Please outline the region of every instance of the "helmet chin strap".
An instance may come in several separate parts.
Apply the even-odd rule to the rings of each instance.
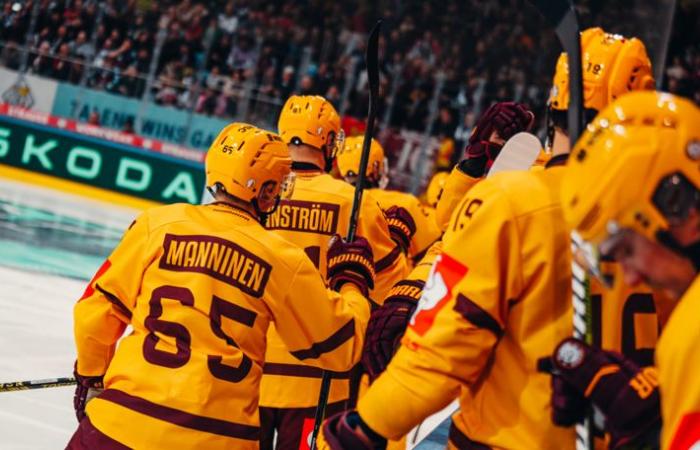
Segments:
[[[700,241],[697,241],[686,246],[682,246],[668,231],[659,231],[657,234],[657,238],[659,242],[684,257],[691,261],[696,270],[700,272]]]
[[[275,197],[275,202],[273,207],[267,211],[263,211],[260,207],[256,197],[251,200],[251,203],[258,217],[259,223],[263,226],[265,226],[269,215],[273,214],[278,208],[281,200],[279,195]]]

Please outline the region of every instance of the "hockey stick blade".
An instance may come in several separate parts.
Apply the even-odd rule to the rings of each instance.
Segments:
[[[499,172],[508,171],[528,170],[537,158],[541,149],[541,143],[537,137],[527,132],[520,132],[510,138],[504,145],[487,174],[487,178]]]
[[[369,103],[367,123],[364,136],[363,147],[360,163],[359,172],[356,183],[347,236],[347,242],[354,241],[365,180],[371,142],[373,136],[377,105],[379,85],[378,60],[378,39],[382,22],[381,18],[371,30],[368,40],[365,58],[369,89]],[[311,450],[315,450],[318,433],[324,417],[331,385],[331,374],[327,371],[323,371],[318,404],[316,409],[310,446]]]
[[[568,131],[572,149],[574,144],[582,132],[584,127],[582,78],[580,32],[577,15],[572,0],[531,0],[540,12],[554,28],[557,36],[564,50],[567,54],[569,70],[569,97],[568,120]]]
[[[47,388],[75,385],[76,383],[76,379],[72,377],[61,377],[59,378],[32,380],[0,383],[0,392],[9,392],[23,390],[29,390]]]

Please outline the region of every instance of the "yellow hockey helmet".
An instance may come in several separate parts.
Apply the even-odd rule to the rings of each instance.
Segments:
[[[620,229],[631,229],[653,240],[658,240],[659,232],[667,231],[670,222],[683,220],[693,206],[697,205],[700,189],[700,109],[688,100],[668,94],[647,91],[625,94],[599,114],[578,141],[571,155],[561,189],[564,214],[568,225],[586,241],[597,247],[608,237]]]
[[[265,196],[275,197],[283,193],[290,195],[292,187],[291,160],[287,146],[277,134],[243,123],[232,123],[224,128],[212,143],[205,158],[206,186],[212,189],[218,185],[223,186],[227,193],[243,201],[250,202],[257,198],[262,191]]]
[[[302,144],[309,145],[323,151],[328,160],[332,160],[338,150],[342,148],[344,135],[341,128],[339,116],[333,105],[321,96],[301,96],[293,95],[286,102],[281,111],[278,122],[278,131],[285,143]]]
[[[360,135],[347,138],[343,148],[336,156],[337,165],[341,176],[346,179],[353,179],[358,176],[363,147],[364,137]],[[386,187],[388,183],[388,163],[383,149],[379,142],[372,138],[370,148],[369,157],[366,172],[367,179],[382,188]]]
[[[588,29],[581,33],[583,85],[584,108],[599,111],[623,94],[630,91],[655,89],[651,63],[644,44],[641,40],[608,33],[597,27]],[[568,61],[566,53],[562,53],[558,60],[549,99],[549,103],[554,110],[567,110],[569,102],[569,84]]]
[[[449,176],[449,172],[441,171],[434,174],[429,183],[426,192],[426,201],[429,206],[436,207],[441,194],[443,188]]]

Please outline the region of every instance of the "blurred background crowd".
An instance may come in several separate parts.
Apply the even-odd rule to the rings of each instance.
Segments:
[[[279,107],[291,93],[320,94],[331,100],[350,126],[361,127],[367,109],[368,97],[363,58],[366,35],[378,16],[386,20],[380,43],[381,79],[380,122],[383,128],[411,130],[433,136],[448,147],[460,149],[480,111],[496,100],[514,100],[528,103],[536,111],[541,123],[559,46],[548,26],[524,0],[452,0],[438,1],[394,0],[377,1],[191,0],[52,0],[2,1],[0,11],[0,65],[90,88],[216,117],[257,121],[273,127]],[[698,1],[680,1],[666,67],[665,89],[700,101],[700,49]],[[607,31],[637,33],[647,27],[661,28],[664,24],[644,23],[628,19],[634,14],[653,22],[658,2],[585,0],[577,2],[583,25],[602,24]],[[39,8],[32,25],[32,12],[36,1]],[[618,28],[622,22],[628,29]]]

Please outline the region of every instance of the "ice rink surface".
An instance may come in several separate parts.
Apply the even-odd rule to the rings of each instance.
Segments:
[[[87,282],[138,212],[88,200],[84,198],[0,179],[0,382],[7,382],[72,376],[75,353],[72,334],[72,307],[84,290]],[[0,393],[0,450],[43,450],[64,448],[77,425],[72,403],[74,389],[70,387],[53,388]],[[443,449],[447,438],[447,421],[415,448],[422,450]],[[444,415],[421,427],[421,439],[443,419]]]
[[[53,191],[0,179],[0,382],[17,381],[72,376],[75,353],[72,334],[72,307],[84,290],[87,282],[114,245],[137,212]],[[63,449],[77,426],[72,403],[74,389],[70,387],[53,388],[0,393],[0,450],[39,449]]]

